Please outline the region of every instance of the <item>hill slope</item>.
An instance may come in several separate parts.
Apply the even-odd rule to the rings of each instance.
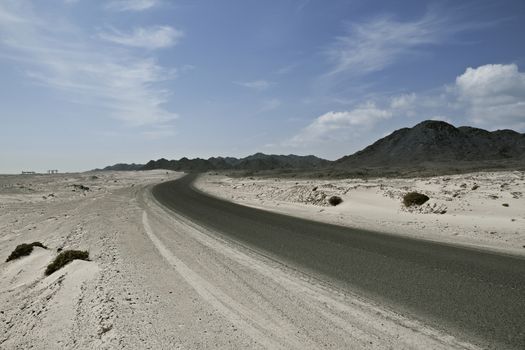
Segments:
[[[461,127],[457,128],[445,122],[439,121],[424,121],[411,128],[402,128],[379,140],[364,149],[353,154],[341,158],[335,162],[335,166],[346,167],[413,165],[423,165],[427,163],[443,163],[456,161],[465,162],[470,162],[500,160],[525,160],[525,135],[511,130],[498,130],[493,132],[471,127]]]

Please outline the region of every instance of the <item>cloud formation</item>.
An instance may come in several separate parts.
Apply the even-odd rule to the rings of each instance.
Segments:
[[[371,128],[380,121],[391,118],[393,114],[391,110],[379,108],[374,102],[367,102],[351,110],[337,112],[331,111],[322,115],[317,118],[288,141],[284,144],[294,147],[300,147],[319,142],[337,140],[337,139],[346,138],[350,135],[356,135],[361,132]]]
[[[73,102],[92,105],[105,110],[109,116],[134,126],[160,124],[176,118],[176,114],[165,109],[164,105],[168,100],[169,92],[160,88],[156,88],[156,84],[174,77],[174,71],[166,69],[157,64],[155,59],[136,56],[130,52],[102,46],[96,42],[90,41],[88,35],[80,41],[77,28],[60,27],[56,29],[41,13],[37,16],[32,11],[30,2],[19,0],[15,2],[0,2],[0,30],[3,34],[0,47],[5,56],[23,66],[26,73],[35,83],[62,91],[64,97]],[[72,34],[66,30],[71,29]]]
[[[391,100],[390,107],[393,109],[400,109],[405,110],[409,109],[413,107],[416,101],[416,94],[414,93],[410,93],[408,94],[404,94],[397,96],[392,97]]]
[[[418,49],[424,46],[440,44],[451,35],[467,28],[466,24],[456,25],[449,20],[450,16],[444,16],[435,11],[429,11],[421,18],[414,21],[400,21],[388,16],[377,17],[364,22],[349,23],[347,30],[347,34],[336,38],[326,51],[329,59],[333,66],[327,75],[331,76],[343,73],[353,75],[362,75],[382,70],[408,56],[417,52]]]
[[[143,11],[154,7],[160,4],[160,0],[112,0],[107,4],[107,8],[116,11]]]
[[[474,68],[467,68],[465,72],[456,78],[455,84],[455,88],[459,102],[464,104],[469,118],[476,124],[493,129],[494,128],[506,128],[525,129],[525,73],[519,72],[517,64],[489,64]]]
[[[126,34],[114,29],[110,32],[104,32],[99,34],[99,37],[104,40],[126,46],[149,49],[156,49],[170,47],[174,45],[184,36],[183,32],[172,27],[168,26],[152,26],[154,27],[142,28],[144,27],[136,28],[132,33]]]
[[[427,94],[407,93],[384,99],[381,107],[375,102],[367,102],[349,110],[336,112],[330,111],[316,118],[288,141],[283,142],[283,146],[300,147],[306,147],[326,141],[330,142],[339,141],[353,137],[357,138],[361,135],[371,130],[385,120],[397,118],[410,118],[414,123],[426,119],[442,120],[455,124],[462,123],[468,120],[470,125],[476,125],[490,130],[503,129],[525,130],[525,73],[519,71],[518,66],[514,64],[491,64],[473,68],[467,68],[465,72],[457,77],[452,87],[445,87]],[[401,125],[405,126],[407,121],[401,121]],[[450,115],[460,116],[452,119]]]

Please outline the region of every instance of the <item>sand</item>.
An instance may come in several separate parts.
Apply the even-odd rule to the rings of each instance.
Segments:
[[[55,175],[0,176],[0,349],[163,349],[238,348],[299,349],[336,348],[389,349],[394,348],[471,349],[475,347],[350,291],[335,290],[331,287],[232,242],[226,241],[199,225],[164,209],[149,193],[152,184],[182,176],[178,173],[157,170],[142,172],[109,172]],[[90,261],[76,261],[49,276],[44,275],[45,266],[57,255],[57,249],[80,249],[90,251]],[[37,248],[28,256],[6,263],[5,259],[17,244],[42,241],[49,249]],[[214,186],[230,186],[232,179],[213,178]],[[332,210],[322,204],[299,204],[307,208]],[[516,204],[510,201],[508,210]]]
[[[525,172],[503,171],[423,178],[403,179],[382,178],[365,180],[361,179],[331,180],[306,180],[267,178],[232,178],[220,175],[208,174],[200,177],[196,184],[198,189],[213,195],[246,205],[318,221],[393,234],[478,247],[521,255],[525,255]],[[429,201],[421,206],[406,208],[402,203],[402,195],[412,191],[423,193],[430,197]],[[332,207],[327,200],[332,196],[340,196],[344,202]]]

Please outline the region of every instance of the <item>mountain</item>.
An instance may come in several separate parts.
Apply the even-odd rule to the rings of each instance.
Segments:
[[[402,128],[379,140],[362,150],[351,155],[340,158],[333,164],[337,167],[367,167],[409,165],[415,166],[427,163],[468,162],[502,160],[525,160],[525,135],[511,130],[499,130],[491,132],[481,129],[470,127],[455,127],[445,122],[428,120],[420,123],[411,128]]]
[[[375,168],[379,169],[394,168],[399,166],[408,169],[420,168],[435,169],[442,165],[465,169],[487,169],[496,167],[525,167],[525,135],[511,130],[499,130],[491,132],[477,128],[465,126],[457,128],[443,121],[426,120],[410,128],[402,128],[351,155],[345,156],[333,162],[310,155],[306,156],[288,155],[270,155],[259,153],[242,158],[225,157],[199,158],[189,159],[185,157],[178,160],[157,159],[149,161],[146,165],[134,164],[116,164],[103,170],[140,170],[163,169],[192,172],[201,172],[213,170],[245,170],[250,171],[294,169],[300,171],[316,171],[332,173],[336,171],[343,173],[350,169]]]
[[[136,163],[129,164],[123,163],[119,163],[114,165],[103,168],[102,170],[107,171],[129,171],[140,170],[145,166],[142,164],[134,164]]]
[[[196,172],[214,170],[253,170],[257,171],[262,170],[287,169],[309,169],[320,168],[329,165],[329,161],[311,155],[307,156],[287,155],[268,155],[261,153],[257,153],[243,158],[223,157],[214,157],[207,159],[196,158],[194,159],[189,159],[185,157],[178,160],[167,160],[163,158],[158,160],[152,160],[142,167],[142,170],[163,169],[171,170]]]
[[[288,155],[268,155],[261,153],[256,153],[256,154],[243,158],[233,165],[235,169],[250,170],[262,170],[285,169],[307,169],[324,167],[330,163],[329,161],[310,155],[306,156]]]

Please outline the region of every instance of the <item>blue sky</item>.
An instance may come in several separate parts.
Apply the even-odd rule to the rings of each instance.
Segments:
[[[473,125],[491,130],[508,128],[525,132],[525,1],[436,1],[262,0],[46,0],[0,0],[0,173],[17,173],[22,170],[82,171],[119,162],[142,162],[159,158],[243,156],[257,152],[311,154],[333,159],[352,153],[400,127],[411,126],[425,119],[440,119],[456,125]]]

